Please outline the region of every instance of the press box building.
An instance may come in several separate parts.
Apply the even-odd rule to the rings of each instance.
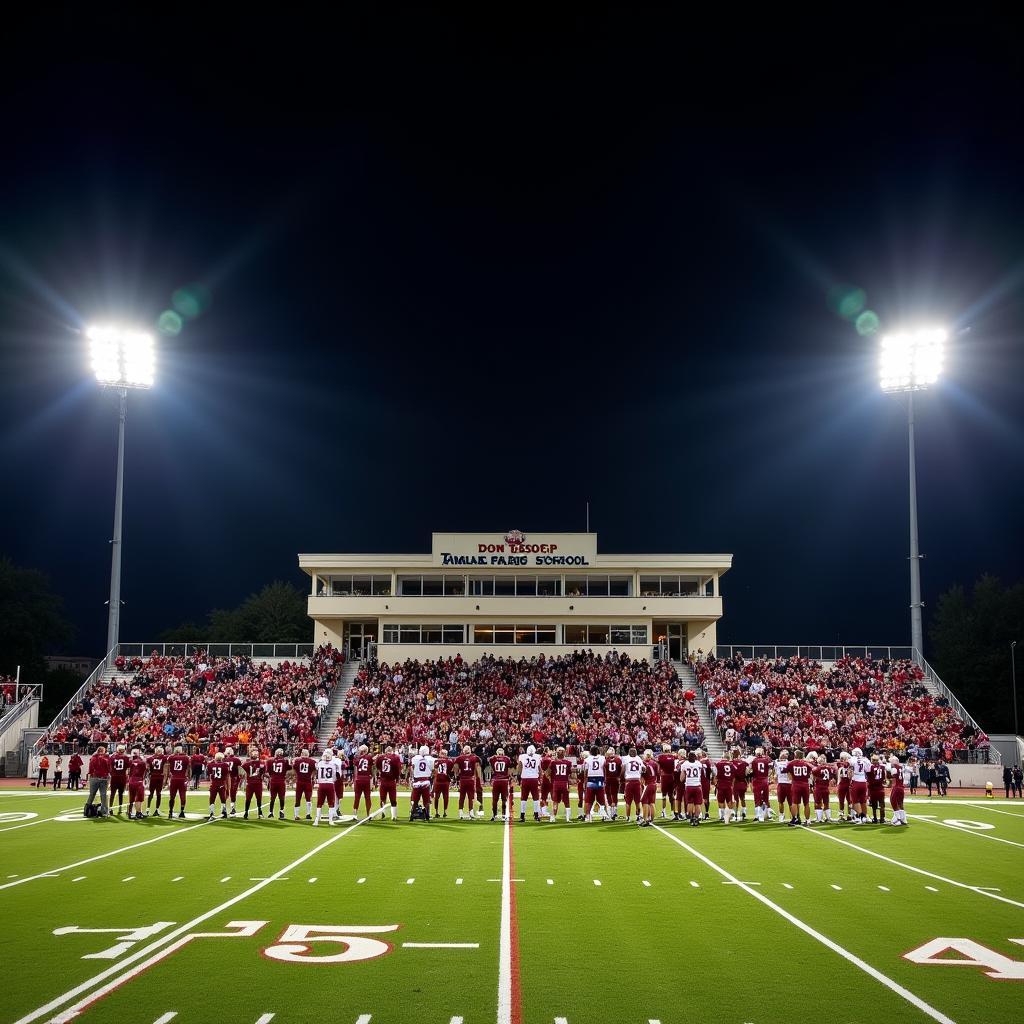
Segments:
[[[316,645],[330,643],[357,658],[376,656],[381,660],[434,659],[459,653],[470,662],[487,653],[508,657],[566,654],[582,646],[600,652],[616,649],[644,659],[665,655],[676,661],[690,652],[715,650],[717,622],[723,612],[719,578],[732,566],[730,554],[599,554],[596,533],[525,534],[513,530],[508,533],[434,533],[429,554],[299,554],[299,566],[312,578],[308,604]]]

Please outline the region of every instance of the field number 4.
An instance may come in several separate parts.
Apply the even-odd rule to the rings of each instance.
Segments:
[[[970,939],[941,937],[932,940],[918,948],[904,954],[904,958],[914,963],[935,965],[983,967],[988,977],[1000,980],[1024,980],[1024,961],[1015,960]],[[946,954],[951,951],[963,955],[962,959],[949,958]],[[1012,938],[1008,941],[1024,946],[1024,938]]]
[[[279,937],[277,943],[264,949],[262,954],[274,960],[291,963],[332,964],[353,962],[373,959],[391,952],[393,948],[390,943],[367,937],[366,933],[376,934],[396,931],[400,925],[355,926],[333,925],[304,925],[294,924],[286,927]],[[337,951],[314,954],[309,943],[332,943],[344,947]]]

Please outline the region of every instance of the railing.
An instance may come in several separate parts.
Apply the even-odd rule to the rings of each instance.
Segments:
[[[957,713],[959,717],[980,732],[981,728],[941,679],[929,663],[918,652],[919,656],[919,661],[924,671],[927,680],[948,702],[952,709]]]
[[[112,648],[100,663],[86,679],[48,726],[48,729],[52,729],[69,717],[72,708],[79,703],[85,694],[102,676],[107,669],[108,663],[112,664],[115,648]]]
[[[16,703],[5,707],[0,718],[0,736],[2,736],[12,724],[18,721],[33,702],[38,702],[42,700],[43,689],[42,684],[19,684],[20,699]]]
[[[314,643],[226,643],[204,642],[184,642],[182,643],[122,643],[117,645],[116,654],[128,657],[148,657],[155,652],[161,656],[180,657],[204,652],[213,657],[244,656],[252,658],[291,658],[312,657],[314,650]]]
[[[736,654],[747,659],[762,658],[774,659],[796,657],[822,662],[833,662],[845,657],[865,658],[870,657],[874,660],[913,660],[915,650],[910,646],[864,645],[761,645],[737,644],[737,645],[716,645],[715,653],[717,658],[729,658]]]

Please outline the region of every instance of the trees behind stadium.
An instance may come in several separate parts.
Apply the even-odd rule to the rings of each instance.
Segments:
[[[158,639],[164,642],[211,642],[304,643],[312,640],[312,624],[307,612],[306,595],[292,584],[282,581],[274,581],[246,598],[239,606],[231,609],[213,609],[208,613],[205,625],[199,625],[193,620],[163,632]]]

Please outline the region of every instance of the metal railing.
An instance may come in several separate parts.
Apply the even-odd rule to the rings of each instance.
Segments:
[[[252,658],[291,658],[312,657],[315,648],[313,643],[240,643],[185,642],[181,643],[121,643],[117,645],[116,654],[128,657],[148,657],[155,652],[159,656],[180,657],[204,652],[213,657],[245,656]]]
[[[108,663],[112,664],[114,649],[112,648],[105,657],[87,678],[51,722],[46,729],[51,730],[68,718],[73,707],[79,703],[86,693],[103,675],[107,671]]]
[[[43,684],[20,684],[19,689],[22,697],[14,704],[6,706],[0,716],[0,737],[4,734],[11,725],[20,719],[33,702],[42,702]]]
[[[870,657],[874,660],[914,660],[914,649],[910,646],[870,645],[768,645],[734,644],[735,645],[716,645],[715,652],[717,658],[729,658],[736,654],[748,659],[763,658],[771,659],[797,657],[822,662],[833,662],[845,657],[865,658]]]
[[[980,732],[982,729],[945,684],[932,667],[919,653],[919,661],[925,674],[926,679],[939,694],[947,700],[951,708],[957,713],[959,717]]]

